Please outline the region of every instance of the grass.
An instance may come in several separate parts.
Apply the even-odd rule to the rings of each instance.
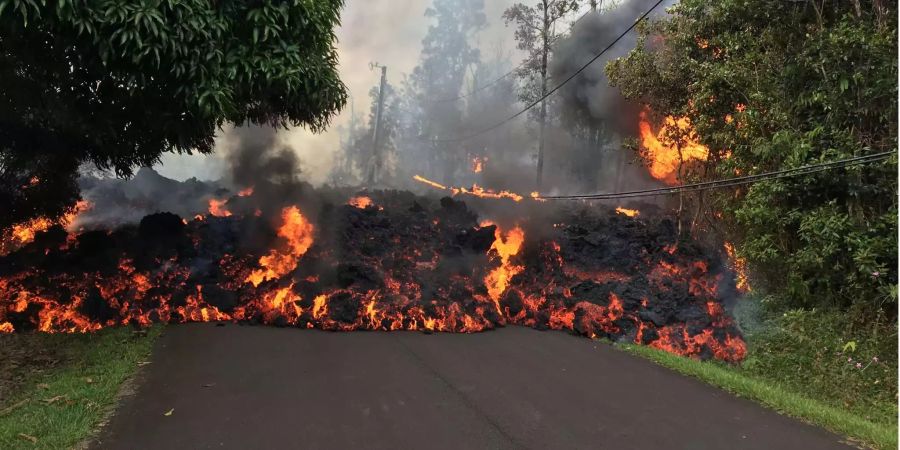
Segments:
[[[748,357],[738,366],[713,361],[705,362],[682,357],[644,346],[622,345],[623,349],[689,376],[695,377],[739,396],[753,400],[786,415],[817,425],[875,448],[894,449],[898,448],[897,405],[896,324],[863,330],[847,326],[845,316],[839,313],[813,310],[792,311],[772,316],[749,315],[739,309],[734,312],[744,331],[748,347]],[[751,306],[755,299],[746,300]]]
[[[153,343],[162,330],[162,326],[154,326],[144,335],[122,327],[107,329],[91,334],[31,334],[12,337],[0,336],[0,344],[4,338],[15,339],[14,345],[52,353],[56,362],[48,367],[28,366],[12,376],[8,373],[3,375],[20,381],[4,380],[8,388],[12,382],[17,387],[8,398],[0,398],[0,449],[67,449],[77,445],[89,437],[113,406],[123,382],[133,375],[141,362],[148,357]]]

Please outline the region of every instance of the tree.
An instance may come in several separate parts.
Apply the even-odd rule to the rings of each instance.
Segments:
[[[485,26],[486,20],[483,10],[483,0],[434,0],[433,5],[426,10],[426,17],[433,18],[436,22],[430,26],[424,40],[419,64],[410,76],[408,92],[415,97],[417,113],[413,115],[417,123],[413,128],[419,131],[415,137],[420,141],[432,141],[430,156],[436,160],[431,169],[438,164],[443,170],[443,176],[449,180],[463,159],[464,153],[458,144],[447,142],[437,142],[438,139],[458,136],[462,131],[462,111],[459,101],[446,101],[459,96],[469,67],[478,62],[480,55],[478,50],[469,44],[471,37]]]
[[[503,15],[507,24],[515,22],[517,26],[515,33],[518,48],[527,52],[527,57],[523,66],[518,70],[519,76],[527,82],[519,97],[524,101],[530,103],[544,97],[548,90],[548,62],[552,44],[557,36],[556,24],[570,13],[578,9],[578,0],[539,0],[534,6],[517,3],[508,8]],[[538,115],[539,128],[539,143],[537,159],[536,185],[539,191],[541,187],[544,161],[544,142],[547,112],[547,102],[545,98],[541,103]]]
[[[301,125],[320,131],[346,102],[346,89],[337,74],[334,28],[338,23],[341,0],[309,2],[211,2],[203,0],[144,2],[121,0],[50,0],[46,1],[0,0],[0,123],[0,204],[6,213],[0,220],[0,229],[35,216],[58,216],[77,199],[77,166],[85,161],[127,177],[135,166],[155,164],[163,152],[212,152],[215,130],[226,122],[238,124]]]
[[[897,11],[896,2],[864,1],[785,2],[780,0],[720,1],[684,0],[671,10],[671,17],[642,28],[642,41],[630,55],[607,65],[610,80],[627,96],[645,102],[655,113],[689,117],[701,141],[710,148],[710,157],[692,180],[746,175],[897,149]],[[728,235],[739,243],[739,254],[747,258],[755,275],[754,285],[790,307],[831,306],[858,311],[850,318],[896,317],[897,275],[897,157],[885,162],[779,180],[762,182],[734,190],[713,191],[704,213],[710,225],[725,226]]]

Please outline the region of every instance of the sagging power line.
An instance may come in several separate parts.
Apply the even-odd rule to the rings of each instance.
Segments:
[[[535,198],[542,200],[601,200],[666,195],[744,185],[761,181],[772,180],[804,175],[836,169],[877,162],[885,160],[897,153],[897,149],[830,162],[802,166],[797,168],[772,171],[760,174],[668,187],[624,192],[549,196],[539,195]]]
[[[581,73],[588,67],[608,51],[631,31],[642,21],[654,11],[654,10],[666,0],[657,0],[647,11],[642,14],[626,29],[607,46],[572,74],[536,100],[530,103],[521,110],[507,118],[490,126],[470,134],[454,138],[440,138],[420,139],[425,142],[458,142],[467,140],[484,134],[500,127],[512,121],[536,106],[556,92]]]

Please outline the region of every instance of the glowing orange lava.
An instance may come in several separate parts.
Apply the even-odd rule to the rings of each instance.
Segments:
[[[699,139],[691,126],[689,118],[684,117],[676,119],[672,116],[666,116],[662,126],[655,134],[647,118],[647,110],[640,113],[640,121],[639,126],[642,145],[646,149],[650,173],[653,177],[670,185],[678,184],[679,166],[692,160],[705,161],[709,154],[709,148],[699,143]],[[679,145],[670,135],[682,136],[683,141]]]
[[[0,255],[6,254],[15,249],[23,246],[33,241],[37,233],[48,230],[51,226],[59,224],[64,227],[69,231],[74,231],[76,221],[80,214],[92,208],[92,203],[81,199],[77,204],[57,220],[50,219],[45,217],[39,217],[23,223],[13,225],[10,229],[0,233]]]

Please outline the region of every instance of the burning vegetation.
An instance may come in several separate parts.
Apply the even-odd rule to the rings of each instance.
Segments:
[[[695,161],[706,161],[710,150],[699,142],[699,138],[686,117],[676,118],[672,116],[666,116],[658,130],[654,132],[648,117],[648,110],[641,112],[639,125],[640,141],[647,154],[645,159],[649,162],[648,169],[652,177],[669,185],[677,185],[680,180],[682,165]]]
[[[170,213],[149,214],[137,225],[71,234],[54,227],[35,234],[34,240],[0,259],[0,329],[4,331],[86,332],[117,325],[145,326],[155,322],[231,321],[340,331],[361,330],[405,330],[475,332],[513,324],[538,328],[568,330],[593,338],[606,338],[654,346],[674,353],[730,361],[741,360],[746,352],[741,336],[722,303],[735,295],[734,277],[719,254],[691,242],[677,242],[675,228],[670,220],[640,218],[611,210],[555,209],[550,219],[484,222],[464,203],[447,196],[438,202],[404,192],[382,191],[338,201],[307,199],[258,216],[256,207],[241,209],[223,200],[218,211],[231,211],[230,215],[211,213],[187,220]],[[536,203],[510,203],[515,208],[535,207]],[[556,223],[549,231],[539,223]],[[516,217],[533,217],[520,210]]]

